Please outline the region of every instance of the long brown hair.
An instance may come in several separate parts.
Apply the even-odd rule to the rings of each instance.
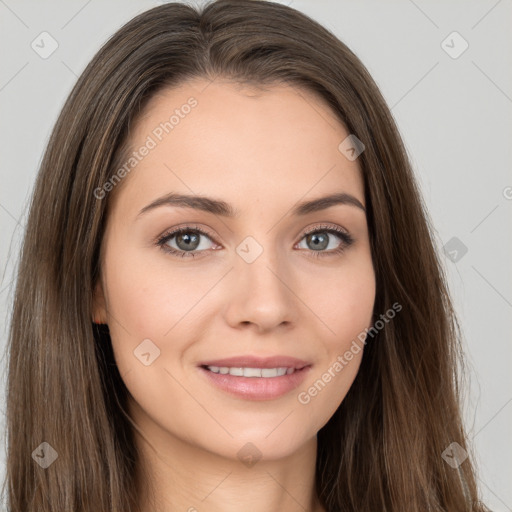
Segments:
[[[138,468],[141,461],[134,442],[134,427],[126,413],[127,390],[116,367],[107,326],[101,329],[91,323],[93,289],[100,272],[99,255],[110,198],[98,199],[96,190],[111,179],[124,159],[131,128],[150,98],[162,88],[173,87],[189,79],[225,77],[237,82],[264,85],[282,83],[319,94],[347,129],[366,145],[359,159],[364,179],[371,249],[377,283],[374,317],[388,310],[396,302],[403,310],[367,343],[357,377],[339,408],[318,434],[316,491],[327,511],[488,511],[479,499],[471,456],[454,469],[440,455],[452,442],[469,452],[461,417],[460,376],[462,353],[458,326],[435,245],[433,231],[395,122],[373,79],[354,53],[330,32],[304,14],[284,5],[258,0],[218,0],[198,9],[179,3],[164,4],[138,15],[111,37],[82,73],[66,102],[50,138],[36,182],[20,262],[9,336],[7,399],[7,499],[10,512],[125,512],[138,510]],[[45,469],[35,462],[38,455],[52,455],[51,447],[59,457]]]

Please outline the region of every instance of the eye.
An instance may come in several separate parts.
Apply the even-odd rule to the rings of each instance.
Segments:
[[[198,227],[185,226],[165,233],[157,240],[156,244],[164,250],[164,251],[180,257],[195,257],[197,252],[203,252],[209,248],[207,243],[202,243],[201,238],[213,239],[210,234]]]
[[[303,238],[307,247],[299,247],[308,249],[312,248],[310,252],[313,257],[335,256],[338,255],[347,249],[354,241],[353,237],[345,230],[337,226],[324,225],[322,226],[316,226],[306,231]],[[337,243],[333,238],[337,238],[340,242]]]

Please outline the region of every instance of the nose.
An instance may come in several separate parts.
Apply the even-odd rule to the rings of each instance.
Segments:
[[[264,250],[260,256],[250,264],[241,257],[236,256],[233,269],[230,273],[230,279],[226,285],[228,289],[228,299],[225,311],[225,318],[228,324],[235,328],[251,328],[260,333],[271,331],[277,328],[289,328],[296,324],[300,314],[299,307],[301,302],[293,289],[297,287],[289,268],[284,261],[280,261],[270,250]]]

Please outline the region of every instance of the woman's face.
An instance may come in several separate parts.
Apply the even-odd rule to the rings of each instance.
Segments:
[[[102,248],[102,280],[96,288],[96,315],[108,324],[119,371],[132,397],[130,407],[137,423],[162,441],[179,440],[232,459],[256,448],[267,460],[288,455],[316,436],[342,402],[356,375],[362,356],[361,332],[371,325],[375,294],[375,283],[365,211],[364,188],[358,160],[338,148],[349,134],[325,104],[307,91],[277,85],[264,92],[217,80],[211,83],[199,79],[156,95],[131,134],[132,149],[137,153],[118,176],[123,179],[101,189],[114,194]],[[239,367],[262,368],[286,367],[287,375],[276,377],[269,368],[261,377],[237,376]],[[279,358],[273,361],[220,362],[217,375],[201,365],[235,357]],[[343,201],[300,206],[336,194]],[[171,194],[191,197],[172,203]],[[181,234],[170,234],[177,228],[186,228]],[[280,360],[280,356],[302,360]]]

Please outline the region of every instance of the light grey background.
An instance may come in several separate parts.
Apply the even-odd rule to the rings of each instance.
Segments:
[[[511,349],[512,315],[512,279],[510,269],[512,258],[512,149],[512,75],[511,34],[512,4],[510,0],[453,1],[401,0],[384,2],[337,0],[282,0],[328,27],[360,57],[382,90],[403,135],[436,230],[439,250],[443,255],[455,304],[464,330],[470,382],[465,403],[465,420],[475,448],[481,488],[488,507],[496,511],[512,511],[512,404]],[[28,1],[0,0],[0,43],[2,49],[0,67],[0,224],[1,228],[0,259],[0,347],[3,357],[13,292],[13,275],[26,218],[27,203],[48,137],[64,101],[82,70],[107,38],[133,16],[160,3],[156,0],[88,0]],[[46,30],[59,44],[55,52],[44,60],[30,46]],[[6,357],[1,358],[1,441],[5,444],[4,420]],[[0,478],[4,477],[5,455],[3,445],[0,451]],[[448,246],[451,253],[445,253],[443,246],[455,237]],[[466,40],[469,47],[457,57]],[[460,252],[463,243],[468,253]]]

